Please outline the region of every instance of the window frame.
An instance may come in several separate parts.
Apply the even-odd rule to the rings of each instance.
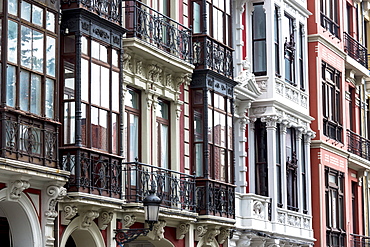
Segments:
[[[158,167],[163,167],[161,168],[169,169],[171,168],[171,164],[170,160],[171,156],[170,154],[171,146],[170,139],[171,141],[171,131],[170,120],[171,116],[170,115],[171,103],[168,101],[161,98],[158,98],[158,103],[156,111],[156,120],[157,146],[157,157]],[[161,111],[161,113],[162,117],[157,114],[160,109],[159,110],[161,104],[163,104],[167,106],[167,120],[165,117]],[[165,147],[164,149],[164,145],[162,135],[162,126],[167,126],[167,137],[165,138],[167,142]],[[167,160],[163,160],[163,153],[165,154],[164,158]]]
[[[264,22],[264,31],[263,33],[264,37],[258,38],[256,38],[255,33],[255,29],[253,28],[252,30],[252,40],[253,60],[253,73],[257,76],[263,76],[267,75],[267,51],[266,42],[267,38],[266,27],[266,14],[264,10],[263,11],[264,15],[263,14]],[[256,46],[257,42],[262,42],[262,45],[261,56],[263,56],[261,66],[261,70],[257,71],[256,65],[259,64],[257,58],[258,60],[260,56],[256,55],[255,52],[257,52]],[[253,10],[252,19],[252,28],[254,25],[255,21],[254,17],[258,15],[255,14],[255,9]],[[257,3],[253,4],[254,9],[257,6],[261,6],[263,10],[263,8],[264,4],[263,2],[261,3]]]

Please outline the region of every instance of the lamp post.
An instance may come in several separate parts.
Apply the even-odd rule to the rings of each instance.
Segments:
[[[116,229],[115,231],[116,233],[114,238],[119,245],[121,246],[134,240],[141,235],[146,236],[153,228],[154,224],[158,222],[159,208],[161,201],[161,199],[155,194],[156,190],[155,182],[152,179],[151,189],[148,196],[143,199],[145,222],[148,224],[149,228],[126,229]]]

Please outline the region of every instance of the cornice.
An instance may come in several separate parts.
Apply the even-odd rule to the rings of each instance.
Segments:
[[[339,56],[340,56],[344,61],[347,55],[346,54],[346,53],[337,47],[335,46],[330,42],[323,36],[320,34],[311,34],[307,36],[309,44],[311,42],[318,42],[325,46],[335,53],[335,54]]]
[[[292,6],[293,7],[302,15],[307,18],[311,15],[313,14],[311,12],[307,10],[307,8],[296,1],[294,0],[284,0],[284,4],[285,3]]]

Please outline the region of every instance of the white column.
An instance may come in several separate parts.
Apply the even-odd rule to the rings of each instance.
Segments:
[[[303,214],[303,194],[301,193],[305,193],[306,197],[307,197],[308,192],[302,190],[303,188],[302,171],[302,166],[305,165],[305,171],[307,171],[305,161],[302,156],[303,156],[302,144],[301,142],[304,137],[303,134],[304,129],[302,128],[297,128],[296,137],[296,156],[298,161],[297,174],[297,196],[299,212]]]
[[[281,127],[281,174],[281,188],[283,208],[286,209],[287,209],[287,186],[286,173],[287,175],[286,164],[287,159],[286,150],[286,138],[288,123],[287,121],[283,121],[283,122],[280,127]]]

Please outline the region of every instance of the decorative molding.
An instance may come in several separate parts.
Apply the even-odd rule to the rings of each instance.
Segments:
[[[124,215],[122,220],[123,228],[130,228],[136,221],[136,216],[132,214],[132,215],[127,214],[125,215]]]
[[[8,197],[9,197],[9,200],[19,200],[21,196],[21,194],[24,190],[29,188],[30,187],[30,183],[26,180],[16,180],[12,182],[11,183],[11,184]]]
[[[249,238],[249,236],[245,234],[243,234],[239,237],[241,238],[237,241],[237,245],[235,246],[240,247],[249,247],[251,244],[251,238]]]
[[[105,230],[108,226],[108,225],[111,221],[113,217],[113,213],[112,212],[104,211],[100,213],[98,220],[98,225],[100,230]]]
[[[227,239],[228,238],[230,234],[230,230],[226,228],[222,228],[221,227],[220,232],[217,237],[218,242],[220,245],[224,244]]]
[[[177,226],[176,231],[176,239],[183,239],[187,233],[188,233],[190,228],[190,224],[188,223],[181,223]]]
[[[196,231],[198,235],[199,241],[197,245],[197,247],[204,247],[215,246],[219,246],[219,244],[217,240],[216,241],[216,236],[220,234],[220,230],[218,228],[214,227],[202,226],[198,226]]]
[[[155,225],[154,223],[153,230],[149,232],[147,236],[151,239],[153,240],[157,240],[158,241],[163,239],[164,237],[164,232],[165,232],[164,228],[166,225],[166,221],[162,220],[159,220]]]
[[[259,201],[255,201],[253,205],[253,215],[257,217],[258,218],[262,219],[264,218],[263,213],[263,204]]]
[[[71,205],[66,205],[63,210],[62,212],[61,223],[63,225],[68,225],[71,221],[77,214],[78,213],[78,209],[77,206]]]
[[[82,228],[89,228],[91,225],[94,219],[97,219],[95,218],[99,217],[99,213],[98,212],[93,210],[90,210],[84,213],[86,214],[83,215],[83,219],[81,225]]]
[[[52,218],[56,218],[58,215],[58,213],[56,209],[56,205],[58,201],[62,199],[67,195],[67,191],[66,188],[54,185],[52,185],[47,187],[46,191],[47,195],[51,198],[49,198],[47,203],[48,207],[47,211],[45,211],[45,216]]]

